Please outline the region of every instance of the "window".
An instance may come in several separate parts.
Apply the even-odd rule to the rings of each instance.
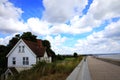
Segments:
[[[23,65],[29,65],[29,58],[27,57],[23,57]]]
[[[19,53],[24,53],[25,52],[24,48],[25,50],[25,46],[19,46]]]
[[[22,51],[24,54],[24,50],[25,46],[22,46]]]
[[[14,66],[16,63],[16,58],[14,56],[12,62]]]
[[[19,46],[19,54],[21,51],[21,46]]]

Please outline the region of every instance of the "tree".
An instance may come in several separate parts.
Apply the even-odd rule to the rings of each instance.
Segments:
[[[54,51],[52,49],[48,48],[47,47],[46,51],[48,54],[52,56],[52,61],[53,63],[56,59],[56,56]]]
[[[36,37],[38,37],[34,35],[30,32],[24,32],[21,37],[23,39],[35,42],[37,41]]]
[[[42,43],[43,46],[46,47],[46,51],[52,55],[52,61],[55,61],[56,60],[56,56],[54,51],[51,49],[51,45],[49,41],[47,40],[43,40]]]
[[[5,71],[7,67],[7,60],[6,56],[7,52],[7,47],[3,45],[0,45],[0,76],[4,71],[5,73]]]
[[[74,57],[78,57],[78,55],[75,51],[73,55]]]
[[[47,48],[48,49],[52,48],[51,47],[51,45],[49,41],[47,40],[43,40],[42,42],[43,46]]]
[[[65,58],[65,57],[59,54],[57,56],[57,60],[64,60]]]
[[[17,34],[10,40],[8,46],[7,44],[8,50],[8,51],[12,49],[10,48],[14,48],[13,47],[21,38],[27,40],[35,42],[37,41],[36,37],[38,37],[34,35],[30,32],[24,32],[20,37],[20,34]]]
[[[8,49],[8,53],[10,49],[11,50],[14,45],[18,42],[20,38],[20,34],[16,34],[9,42],[8,46],[7,44]]]

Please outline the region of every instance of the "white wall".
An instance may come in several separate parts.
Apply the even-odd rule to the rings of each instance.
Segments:
[[[33,67],[30,65],[35,64],[36,64],[36,56],[32,54],[33,53],[29,50],[28,46],[27,48],[23,42],[20,42],[13,51],[12,54],[9,55],[8,60],[8,67]],[[23,57],[29,57],[29,65],[23,65]],[[19,46],[21,46],[24,45],[25,47],[25,52],[23,53],[19,53]],[[16,63],[14,66],[12,63],[12,58],[15,57],[16,57]]]
[[[46,52],[45,52],[44,56],[40,58],[41,61],[45,61],[49,63],[53,62],[52,61],[52,58],[50,56],[49,58]]]

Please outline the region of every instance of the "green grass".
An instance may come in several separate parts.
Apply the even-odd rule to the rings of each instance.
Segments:
[[[65,58],[65,59],[61,61],[57,61],[53,63],[49,63],[41,62],[38,63],[29,70],[23,71],[19,73],[20,74],[13,76],[15,77],[11,77],[7,80],[65,80],[67,77],[78,64],[81,60],[82,58],[83,57],[79,57],[77,58]]]

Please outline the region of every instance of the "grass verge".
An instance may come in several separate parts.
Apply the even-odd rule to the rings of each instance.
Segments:
[[[78,64],[82,59],[82,57],[79,57],[75,58],[65,58],[65,59],[61,61],[57,61],[52,63],[39,62],[29,70],[27,70],[23,71],[16,75],[9,77],[8,80],[65,80],[67,77]]]

